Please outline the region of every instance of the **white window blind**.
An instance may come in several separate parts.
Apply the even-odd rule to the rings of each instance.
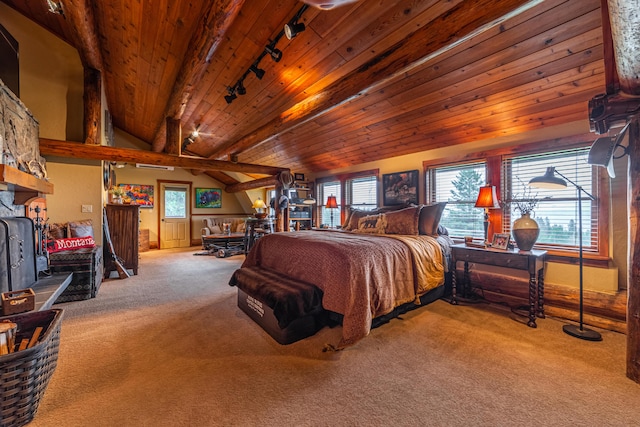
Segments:
[[[345,186],[346,194],[346,205],[363,210],[371,210],[377,207],[377,177],[373,175],[346,180]]]
[[[527,187],[529,180],[545,174],[547,167],[553,166],[557,171],[595,197],[595,202],[582,192],[582,229],[583,251],[588,252],[598,252],[598,196],[597,175],[594,171],[594,167],[586,163],[588,147],[554,152],[504,158],[502,176],[503,229],[505,233],[510,232],[514,220],[520,217],[520,213],[516,208],[516,201],[531,198],[540,199],[531,216],[540,225],[540,234],[535,248],[576,250],[579,244],[578,207],[578,192],[573,184],[567,182],[567,189],[552,190]]]
[[[426,175],[427,181],[427,196],[430,203],[447,201],[447,205],[443,213],[440,223],[447,228],[450,236],[455,237],[472,236],[479,239],[484,239],[484,210],[474,207],[480,187],[486,184],[486,167],[484,161],[470,164],[460,164],[433,168],[428,170]]]

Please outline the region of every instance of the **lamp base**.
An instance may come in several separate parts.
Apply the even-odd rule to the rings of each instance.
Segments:
[[[265,212],[261,212],[263,213],[256,213],[255,212],[254,217],[258,219],[263,219],[267,217],[267,213]]]
[[[563,331],[567,334],[584,340],[593,341],[602,341],[602,335],[596,331],[590,329],[582,328],[578,326],[574,325],[563,325]]]

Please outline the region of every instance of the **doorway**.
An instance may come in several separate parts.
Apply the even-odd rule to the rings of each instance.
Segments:
[[[191,245],[190,216],[190,184],[170,182],[165,182],[160,184],[160,207],[159,211],[160,219],[159,227],[160,249],[188,247]]]

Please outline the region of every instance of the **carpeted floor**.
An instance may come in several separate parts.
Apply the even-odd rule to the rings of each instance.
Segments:
[[[123,280],[114,279],[104,282],[96,299],[55,305],[65,310],[58,364],[32,426],[402,426],[506,426],[536,424],[551,426],[638,426],[640,386],[625,377],[625,335],[602,330],[603,342],[584,342],[562,333],[562,322],[550,318],[541,320],[534,330],[510,318],[509,313],[485,305],[452,306],[442,300],[413,311],[378,328],[358,344],[339,353],[322,353],[323,344],[338,342],[341,330],[325,328],[314,336],[287,346],[280,345],[236,307],[236,289],[226,285],[231,273],[241,265],[244,255],[221,259],[211,256],[192,256],[198,249],[142,252],[139,275]]]

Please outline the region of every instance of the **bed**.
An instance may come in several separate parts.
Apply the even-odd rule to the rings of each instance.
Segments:
[[[351,212],[345,223],[345,231],[309,231],[286,233],[275,233],[261,238],[250,251],[240,269],[231,277],[230,284],[242,288],[244,272],[263,272],[273,287],[279,286],[278,277],[284,281],[309,284],[320,290],[322,307],[329,312],[338,314],[342,321],[342,339],[334,348],[340,349],[353,344],[368,335],[374,319],[391,313],[399,307],[409,304],[423,304],[420,298],[444,286],[451,241],[448,236],[438,234],[438,223],[445,204],[414,206],[390,212]],[[289,317],[296,314],[286,313]]]

